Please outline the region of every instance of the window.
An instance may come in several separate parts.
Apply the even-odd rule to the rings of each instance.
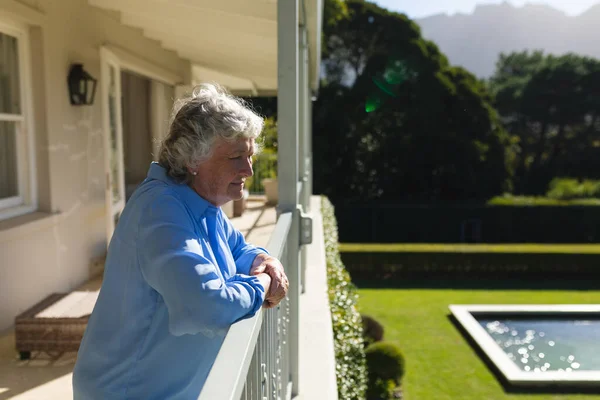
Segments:
[[[35,210],[32,141],[28,133],[29,126],[28,121],[29,116],[26,98],[28,67],[26,54],[27,36],[26,27],[4,23],[0,19],[0,220]]]

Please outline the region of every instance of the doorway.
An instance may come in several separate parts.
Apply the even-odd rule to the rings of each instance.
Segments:
[[[130,56],[126,57],[103,47],[101,51],[102,69],[102,93],[105,147],[106,195],[106,227],[108,244],[127,201],[140,183],[145,179],[150,163],[157,158],[159,142],[167,132],[168,117],[174,100],[175,90],[175,81],[171,76],[163,79],[160,73],[152,73],[150,68],[141,61],[137,62]]]
[[[153,147],[153,139],[150,115],[151,79],[128,71],[121,72],[123,140],[125,199],[129,200],[133,192],[146,177],[149,165],[154,160]]]

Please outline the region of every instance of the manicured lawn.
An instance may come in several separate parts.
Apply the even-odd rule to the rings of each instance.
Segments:
[[[493,400],[500,399],[537,400],[600,399],[600,395],[548,394],[507,394],[496,378],[449,319],[448,304],[555,304],[600,303],[600,291],[564,289],[556,290],[543,289],[537,290],[528,289],[514,290],[486,288],[483,284],[475,282],[471,285],[462,285],[466,289],[448,289],[455,286],[450,282],[430,286],[403,282],[405,288],[385,289],[362,289],[359,281],[359,312],[373,316],[385,326],[385,340],[396,342],[405,354],[407,371],[403,383],[406,400]],[[508,283],[493,287],[511,287]],[[423,289],[419,286],[440,287]]]
[[[389,244],[383,243],[340,243],[339,248],[341,252],[352,252],[375,253],[382,252],[389,253],[393,252],[436,253],[539,253],[550,254],[554,253],[573,254],[600,254],[600,245],[596,244],[462,244],[394,243]]]

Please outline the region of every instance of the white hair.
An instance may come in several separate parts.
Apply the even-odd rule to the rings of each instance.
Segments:
[[[159,163],[166,169],[168,174],[176,180],[189,182],[190,178],[189,170],[194,169],[211,155],[215,141],[219,138],[229,141],[233,141],[240,138],[258,138],[263,129],[264,120],[246,105],[243,100],[230,94],[221,86],[214,84],[202,84],[194,88],[190,96],[176,101],[173,108],[168,134],[161,144],[159,155]]]

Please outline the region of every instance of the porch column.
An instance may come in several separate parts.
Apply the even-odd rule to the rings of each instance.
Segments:
[[[308,166],[308,156],[307,139],[309,124],[307,117],[309,96],[308,83],[309,70],[308,59],[308,50],[307,31],[305,26],[301,25],[299,31],[299,129],[299,157],[298,180],[302,188],[299,192],[299,201],[304,212],[308,212],[310,201],[307,172]],[[307,246],[301,246],[300,253],[301,289],[302,294],[306,291],[306,272],[307,250]]]
[[[297,188],[298,176],[298,130],[299,108],[298,73],[299,62],[298,47],[298,0],[277,1],[278,45],[278,171],[279,213],[292,212],[292,222],[287,243],[287,259],[283,260],[290,282],[289,294],[290,304],[290,324],[289,328],[290,352],[290,377],[292,384],[292,394],[296,396],[298,391],[299,349],[299,301],[300,289],[299,244],[300,239],[299,224],[299,209]]]
[[[310,197],[312,193],[312,185],[310,185],[310,179],[309,172],[311,159],[310,136],[312,131],[311,116],[311,97],[309,75],[309,58],[308,36],[306,27],[302,26],[300,32],[300,89],[300,142],[301,153],[300,166],[300,174],[299,178],[303,183],[302,197],[300,200],[303,206],[305,212],[310,211]]]

